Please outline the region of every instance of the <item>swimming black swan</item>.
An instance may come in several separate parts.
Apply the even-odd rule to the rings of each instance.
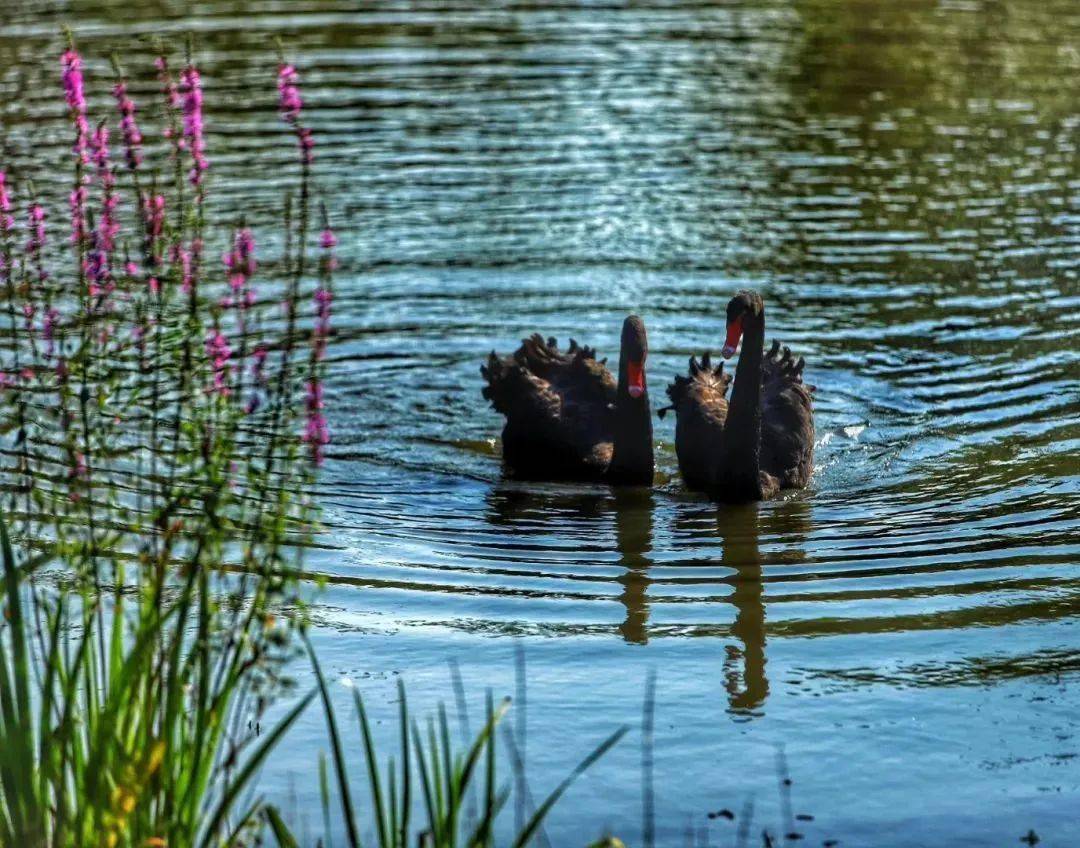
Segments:
[[[804,359],[793,360],[790,349],[775,342],[767,355],[763,349],[765,326],[764,304],[757,292],[741,291],[729,302],[727,310],[727,336],[722,356],[731,357],[743,339],[743,351],[738,363],[730,402],[725,397],[731,377],[723,373],[723,365],[713,369],[707,352],[700,363],[692,357],[688,377],[677,377],[667,390],[677,417],[676,448],[681,473],[688,487],[708,492],[715,501],[746,502],[770,498],[781,489],[806,487],[812,470],[814,435],[811,389],[802,382]]]
[[[651,417],[645,372],[648,349],[645,325],[638,316],[630,316],[623,323],[618,381],[590,347],[580,347],[572,339],[567,352],[560,352],[553,337],[545,342],[538,333],[525,340],[511,357],[499,358],[493,350],[481,372],[487,383],[482,395],[507,419],[502,434],[504,463],[514,477],[522,479],[600,481],[618,485],[651,485],[654,471]]]

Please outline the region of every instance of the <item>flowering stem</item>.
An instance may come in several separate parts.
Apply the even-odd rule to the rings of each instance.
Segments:
[[[17,437],[20,452],[19,469],[24,479],[26,502],[26,515],[24,519],[24,533],[29,535],[32,516],[32,507],[30,498],[33,482],[31,475],[27,439],[26,397],[21,385],[24,378],[20,358],[19,330],[15,307],[16,297],[14,279],[13,255],[11,234],[14,228],[14,218],[12,214],[12,205],[6,182],[6,174],[0,170],[0,280],[6,288],[13,350],[13,390],[15,394]]]

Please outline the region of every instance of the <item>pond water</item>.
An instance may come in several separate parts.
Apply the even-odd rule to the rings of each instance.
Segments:
[[[100,75],[113,48],[138,64],[148,35],[198,31],[219,213],[271,222],[292,155],[273,114],[276,34],[301,68],[310,118],[319,138],[320,185],[343,241],[328,394],[333,440],[322,489],[327,532],[308,565],[328,581],[315,599],[316,643],[331,678],[360,685],[389,743],[399,674],[421,713],[453,698],[448,662],[460,668],[476,726],[484,688],[518,696],[531,795],[540,799],[594,744],[623,723],[633,731],[568,794],[545,828],[551,845],[578,845],[610,828],[631,845],[645,844],[640,723],[647,676],[655,671],[655,844],[732,844],[738,823],[707,815],[754,801],[754,829],[787,830],[777,753],[783,751],[806,843],[889,846],[1013,844],[1032,827],[1047,845],[1070,845],[1080,820],[1080,258],[1080,7],[1071,0],[786,0],[533,3],[480,0],[205,0],[201,2],[34,1],[0,9],[0,118],[5,157],[47,181],[68,140],[36,131],[42,116],[56,113],[58,26],[70,22]],[[744,286],[759,290],[767,305],[768,333],[804,355],[816,391],[817,465],[809,490],[757,506],[716,508],[679,484],[671,419],[657,423],[658,479],[652,492],[504,482],[499,465],[499,418],[480,398],[482,357],[533,332],[580,339],[616,357],[621,318],[634,310],[649,324],[652,405],[692,353],[721,346],[726,300]],[[310,834],[318,830],[316,760],[325,729],[313,709],[264,773],[263,786]],[[514,677],[517,651],[524,653],[526,712]],[[344,712],[349,688],[334,686]]]

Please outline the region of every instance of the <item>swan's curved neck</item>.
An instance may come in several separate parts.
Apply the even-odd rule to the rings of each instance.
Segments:
[[[741,502],[762,499],[760,475],[761,412],[761,392],[764,337],[764,313],[759,316],[747,315],[743,317],[743,337],[742,350],[736,370],[731,399],[721,441],[718,463],[714,473],[714,485],[719,500]]]
[[[619,380],[614,417],[614,433],[612,459],[606,475],[610,482],[625,485],[652,485],[654,472],[653,437],[651,413],[647,387],[645,393],[636,399],[630,396],[626,354],[620,354]]]

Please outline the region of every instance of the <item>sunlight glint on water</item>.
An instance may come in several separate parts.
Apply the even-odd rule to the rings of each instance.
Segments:
[[[1075,701],[1080,600],[1080,8],[1068,0],[951,3],[826,0],[621,5],[460,2],[202,2],[197,19],[162,3],[22,3],[0,9],[0,143],[13,171],[47,183],[69,142],[38,119],[56,113],[58,26],[70,22],[87,54],[138,60],[137,35],[198,30],[219,215],[274,222],[290,164],[273,108],[274,33],[300,65],[319,144],[320,180],[342,240],[328,401],[334,433],[325,485],[327,544],[309,563],[331,581],[316,607],[317,643],[336,675],[364,676],[378,718],[392,716],[392,672],[405,674],[421,707],[449,697],[445,661],[456,656],[471,690],[513,691],[513,635],[527,639],[531,762],[541,796],[589,746],[621,722],[637,723],[646,671],[658,669],[658,840],[680,846],[688,826],[726,845],[734,826],[705,815],[754,795],[762,826],[779,824],[773,746],[785,746],[807,837],[873,845],[1010,843],[1033,826],[1049,843],[1071,832],[1080,782]],[[505,352],[530,331],[583,340],[616,357],[620,319],[635,310],[649,323],[652,404],[691,353],[720,346],[725,301],[748,285],[766,298],[768,332],[808,358],[807,380],[817,386],[818,466],[811,491],[755,507],[718,510],[680,488],[669,420],[657,424],[660,485],[651,494],[501,481],[496,439],[501,423],[480,399],[479,363],[492,347]],[[627,740],[570,795],[547,829],[553,845],[575,844],[609,824],[631,844],[640,838],[637,742]],[[322,720],[314,712],[264,778],[270,792],[312,803]]]

